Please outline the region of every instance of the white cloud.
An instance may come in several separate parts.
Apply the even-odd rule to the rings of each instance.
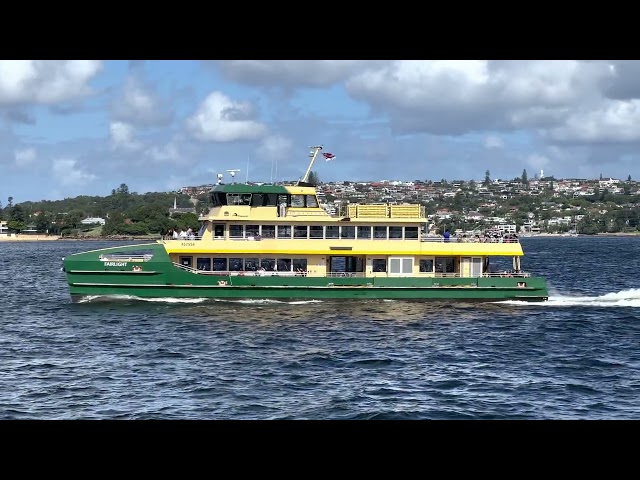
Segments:
[[[496,136],[490,135],[485,138],[484,143],[485,148],[489,149],[496,148],[502,148],[504,147],[504,143],[502,139],[501,138]]]
[[[116,119],[137,125],[143,126],[162,125],[169,123],[171,119],[171,114],[163,109],[160,99],[150,87],[145,86],[138,76],[132,75],[127,78],[121,96],[117,98],[113,105],[113,112]]]
[[[368,67],[386,63],[386,61],[334,60],[224,60],[215,62],[224,76],[232,80],[251,85],[266,86],[275,86],[283,88],[314,87],[327,87],[344,80],[349,76]]]
[[[229,142],[243,140],[257,140],[266,134],[267,130],[266,126],[252,119],[255,114],[253,106],[248,102],[235,102],[220,92],[213,92],[202,103],[195,114],[187,120],[187,128],[194,137],[202,141]]]
[[[625,101],[611,100],[604,102],[594,109],[587,111],[578,111],[571,114],[564,124],[548,130],[546,135],[555,140],[581,142],[599,142],[640,141],[640,100],[634,99]]]
[[[111,122],[110,127],[111,144],[113,150],[135,151],[142,148],[142,144],[138,141],[134,139],[134,127],[124,122]]]
[[[159,162],[179,162],[182,157],[176,144],[171,142],[163,146],[154,146],[147,150],[146,154],[150,156],[154,161]]]
[[[37,156],[35,148],[27,148],[15,150],[15,162],[18,167],[26,167],[34,163]]]
[[[73,60],[67,61],[41,60],[0,60],[0,104],[36,103],[41,104],[53,104],[66,101],[85,96],[92,92],[87,83],[100,71],[102,64],[98,61]]]
[[[264,139],[256,150],[256,153],[258,160],[280,160],[289,158],[292,153],[293,147],[293,142],[289,139],[282,136],[271,136]]]
[[[550,163],[549,158],[539,154],[532,154],[527,156],[526,161],[527,165],[537,170],[541,170]]]
[[[55,178],[61,185],[68,186],[73,186],[77,187],[79,184],[92,181],[98,178],[94,174],[87,172],[77,165],[77,161],[74,159],[55,159],[52,163],[52,172]]]

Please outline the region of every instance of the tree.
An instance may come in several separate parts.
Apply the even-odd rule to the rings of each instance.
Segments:
[[[118,189],[117,188],[117,193],[125,194],[129,194],[129,190],[127,185],[123,183],[122,183]]]
[[[10,196],[8,198],[8,205],[7,205],[10,209],[13,205],[13,198],[14,197]]]
[[[526,169],[524,169],[522,174],[521,181],[523,185],[527,185],[528,183],[528,178]]]
[[[628,175],[627,182],[630,182],[631,180],[631,175]]]
[[[316,185],[319,183],[319,177],[317,173],[313,171],[310,171],[308,179],[308,183],[310,183]]]
[[[26,215],[22,206],[22,205],[19,204],[11,208],[9,215],[10,220],[20,222],[25,222],[26,220]]]
[[[490,178],[490,172],[488,169],[485,173],[485,178],[483,184],[486,188],[487,187],[489,186],[491,181]]]

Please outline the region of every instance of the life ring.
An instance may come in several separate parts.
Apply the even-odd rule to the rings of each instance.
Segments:
[[[224,280],[219,280],[218,282],[218,286],[226,286],[227,284],[228,283]]]
[[[142,271],[142,267],[138,265],[136,265],[133,267],[133,271],[135,272],[139,272]]]

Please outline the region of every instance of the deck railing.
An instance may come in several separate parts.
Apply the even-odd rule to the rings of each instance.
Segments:
[[[423,242],[450,243],[520,243],[519,238],[495,237],[488,237],[477,239],[470,238],[464,239],[453,237],[447,240],[442,237],[423,236],[419,239]],[[356,240],[355,238],[317,238],[295,237],[253,237],[231,236],[227,239],[237,241],[248,241],[271,240],[275,239],[280,240],[323,240],[327,241],[348,240]],[[174,238],[166,235],[161,239],[164,241],[190,241],[206,239],[221,240],[225,240],[225,237],[212,237],[211,235],[201,236],[193,235],[188,237]],[[388,240],[392,241],[413,240],[417,240],[417,238],[409,238],[405,239],[399,238],[380,238],[375,237],[371,238],[358,238],[357,240]]]

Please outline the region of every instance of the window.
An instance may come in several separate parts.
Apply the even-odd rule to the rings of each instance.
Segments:
[[[434,261],[431,257],[430,259],[420,259],[419,262],[419,271],[422,273],[433,273],[434,269]]]
[[[330,238],[339,238],[339,226],[335,226],[331,225],[330,226],[326,226],[325,238],[329,239]]]
[[[413,271],[413,257],[390,257],[389,260],[389,274],[411,274]]]
[[[213,229],[214,233],[214,238],[219,239],[224,238],[224,224],[215,224]]]
[[[259,225],[246,225],[245,228],[245,237],[250,237],[254,236],[259,233]]]
[[[395,226],[390,226],[389,229],[389,238],[392,239],[402,239],[402,233],[403,227]]]
[[[278,225],[277,228],[277,238],[281,239],[288,238],[290,239],[292,235],[292,227],[289,225]]]
[[[206,271],[210,271],[211,269],[211,259],[209,258],[198,257],[197,260],[197,270]]]
[[[276,262],[274,258],[262,258],[260,261],[260,266],[266,270],[264,271],[274,271],[275,269]]]
[[[227,258],[213,258],[213,270],[216,271],[226,271],[228,270],[227,265]]]
[[[455,273],[455,257],[435,257],[435,273]]]
[[[302,273],[303,271],[306,275],[307,269],[307,259],[305,258],[302,258],[298,259],[293,259],[292,264],[293,262],[293,271],[297,273]]]
[[[244,270],[247,271],[256,271],[258,268],[259,263],[259,259],[257,258],[245,258],[244,261]]]
[[[341,238],[350,239],[351,239],[355,238],[355,226],[341,226]]]
[[[261,230],[261,236],[264,238],[275,238],[275,225],[262,225]]]
[[[370,239],[371,237],[371,227],[369,226],[358,226],[357,228],[357,232],[358,238],[365,239]]]
[[[229,271],[242,271],[243,269],[243,259],[241,258],[229,258]]]
[[[418,227],[404,227],[404,238],[407,239],[418,239],[419,237],[419,231]]]
[[[323,237],[323,227],[321,226],[315,226],[313,225],[309,227],[309,237],[313,239],[322,239]]]
[[[375,226],[373,227],[374,233],[374,238],[377,239],[387,239],[387,227],[385,226]]]
[[[291,195],[291,207],[304,207],[305,197],[304,195]]]
[[[291,272],[292,270],[292,261],[289,257],[289,259],[284,258],[281,258],[277,259],[277,270],[280,272]]]
[[[386,259],[373,259],[372,262],[372,271],[375,272],[386,272]]]
[[[317,197],[316,199],[315,195],[306,195],[306,206],[311,208],[320,206],[318,204]]]
[[[308,226],[304,225],[295,225],[293,230],[294,238],[302,238],[306,239],[308,236]]]
[[[229,228],[229,234],[230,238],[243,238],[243,225],[230,225]]]

